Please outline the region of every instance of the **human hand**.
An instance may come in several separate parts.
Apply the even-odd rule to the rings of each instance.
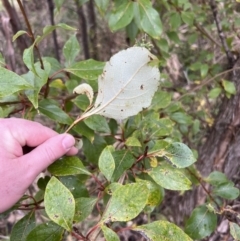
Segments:
[[[21,198],[37,176],[40,173],[56,160],[65,154],[69,155],[73,155],[77,154],[78,149],[74,147],[75,141],[71,135],[67,134],[59,134],[52,130],[36,122],[25,120],[23,119],[12,118],[8,119],[0,119],[0,132],[1,136],[0,141],[0,213],[6,210],[16,203]],[[32,151],[24,155],[23,150],[23,146],[36,147]]]

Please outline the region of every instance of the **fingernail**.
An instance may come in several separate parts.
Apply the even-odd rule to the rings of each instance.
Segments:
[[[75,139],[71,136],[72,135],[66,134],[62,141],[62,144],[65,149],[68,150],[72,147],[73,147],[75,143]]]

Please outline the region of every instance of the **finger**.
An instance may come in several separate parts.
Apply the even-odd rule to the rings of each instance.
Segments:
[[[24,156],[20,157],[21,165],[22,165],[26,168],[27,172],[32,172],[32,174],[34,178],[41,172],[45,169],[56,160],[68,153],[69,155],[73,155],[77,153],[77,149],[74,147],[75,141],[75,140],[71,135],[67,134],[60,134],[49,139],[37,147],[32,151]]]
[[[48,139],[54,136],[58,135],[58,133],[47,127],[46,127],[39,123],[32,121],[21,119],[15,118],[11,118],[9,119],[5,119],[0,121],[4,121],[4,124],[10,131],[15,140],[17,140],[21,146],[25,146],[25,145],[34,147],[39,145],[46,141]]]

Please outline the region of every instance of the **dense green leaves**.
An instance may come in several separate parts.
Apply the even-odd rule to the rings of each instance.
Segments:
[[[25,195],[16,206],[22,209],[33,209],[49,221],[44,221],[36,226],[33,212],[27,213],[13,228],[11,240],[61,241],[67,235],[79,235],[88,240],[101,230],[106,241],[119,241],[118,228],[114,222],[128,222],[141,214],[147,214],[149,218],[148,223],[138,227],[133,219],[132,229],[150,240],[195,240],[206,239],[216,228],[217,215],[221,218],[231,211],[230,233],[235,240],[240,240],[240,227],[232,220],[237,220],[238,214],[225,199],[232,200],[239,198],[239,190],[227,177],[229,173],[212,172],[207,178],[203,177],[194,166],[199,148],[207,131],[213,127],[221,105],[222,97],[235,98],[238,91],[230,67],[225,73],[224,53],[226,49],[222,46],[216,26],[216,21],[207,2],[200,5],[188,0],[159,1],[141,0],[80,0],[69,2],[61,0],[54,0],[54,21],[65,20],[73,26],[79,24],[71,17],[79,17],[82,22],[79,30],[63,23],[44,27],[42,31],[37,27],[41,25],[31,26],[35,33],[42,33],[41,36],[31,36],[25,31],[21,30],[13,36],[13,40],[17,40],[13,47],[18,46],[21,40],[31,38],[36,40],[27,49],[13,52],[9,43],[2,50],[4,56],[0,55],[0,117],[9,117],[16,114],[24,118],[34,120],[40,113],[42,121],[58,132],[62,132],[80,116],[81,121],[71,129],[71,134],[83,144],[78,156],[65,156],[53,163],[47,170],[56,177],[41,176],[37,184],[40,190],[31,197]],[[180,191],[179,195],[192,188],[192,182],[197,188],[200,181],[207,183],[206,200],[211,202],[195,208],[185,226],[186,234],[174,224],[161,220],[165,218],[152,211],[156,208],[160,211],[165,189]],[[236,4],[221,1],[221,8],[217,7],[223,32],[228,31],[226,41],[230,52],[236,54],[236,40],[230,32],[240,25]],[[91,97],[84,95],[76,96],[73,90],[81,84],[92,86]],[[83,37],[84,54],[80,53],[78,36]],[[61,51],[50,35],[56,33]],[[121,223],[121,233],[130,228],[128,224]],[[172,202],[164,202],[164,207],[171,211]],[[105,60],[118,51],[105,65],[97,60]],[[85,230],[75,230],[80,221]],[[183,142],[198,150],[192,152]],[[17,54],[23,52],[23,63]],[[152,223],[152,214],[159,220]],[[98,217],[98,221],[92,223],[93,217]],[[21,73],[21,77],[10,70]],[[56,53],[56,59],[45,55],[51,56]],[[9,211],[0,216],[5,218]],[[83,33],[85,26],[88,34]],[[220,209],[213,204],[219,203]],[[85,59],[87,55],[94,59]],[[29,23],[36,21],[29,18]],[[63,30],[59,35],[58,28]],[[128,46],[128,50],[120,51]],[[56,51],[51,48],[53,43]],[[230,71],[230,76],[224,75]]]
[[[155,182],[164,188],[172,190],[187,190],[191,188],[191,184],[190,180],[186,177],[182,171],[175,168],[168,164],[162,164],[159,166],[154,168],[147,173],[152,177]]]
[[[115,190],[112,194],[109,205],[101,220],[103,223],[111,221],[126,221],[130,220],[134,218],[142,211],[145,206],[147,202],[148,196],[148,189],[146,185],[142,183],[131,183],[133,184],[128,184],[120,187]]]
[[[58,224],[60,226],[69,231],[71,231],[72,227],[72,224],[75,212],[75,201],[73,196],[69,190],[56,178],[52,177],[47,186],[46,189],[44,200],[45,200],[45,208],[46,212],[51,220]]]
[[[191,238],[196,239],[200,239],[204,238],[212,233],[216,227],[217,223],[217,215],[209,211],[209,210],[206,206],[202,205],[194,209],[190,217],[187,221],[185,227],[185,231]]]
[[[192,239],[187,235],[178,227],[172,223],[165,221],[156,221],[149,224],[138,226],[132,230],[137,231],[144,235],[143,236],[148,238],[149,240],[154,241],[164,240],[165,241],[177,241],[182,240],[187,241],[191,241]]]
[[[21,90],[30,89],[32,89],[32,86],[23,78],[13,72],[1,67],[0,65],[0,98],[11,95],[12,94]]]

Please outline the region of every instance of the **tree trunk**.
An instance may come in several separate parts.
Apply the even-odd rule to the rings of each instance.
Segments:
[[[14,7],[12,7],[8,0],[2,0],[2,2],[10,18],[10,22],[12,27],[13,33],[14,34],[18,32],[20,30],[22,30],[21,23],[17,13]],[[18,46],[22,54],[25,48],[26,49],[28,46],[26,40],[24,36],[19,36],[16,41],[17,41]]]
[[[235,84],[236,90],[236,94],[229,99],[225,96],[219,109],[219,113],[215,120],[214,124],[207,134],[205,143],[199,148],[199,158],[196,164],[198,170],[203,177],[207,177],[212,171],[219,171],[225,173],[228,178],[234,182],[237,188],[240,188],[240,127],[240,60],[238,60],[228,78],[230,80]],[[175,192],[166,192],[166,202],[161,211],[170,218],[170,220],[183,227],[185,221],[189,216],[194,208],[206,202],[207,194],[200,185],[193,190],[185,192],[184,195],[180,195]],[[221,239],[218,231],[222,228],[218,228],[213,235],[205,240],[233,240],[231,239]],[[223,222],[226,218],[223,214],[219,219],[219,224]],[[234,201],[228,201],[225,206],[228,204],[233,205],[236,200]],[[204,183],[206,189],[209,189],[209,184]],[[240,213],[240,208],[234,210]],[[226,219],[232,218],[230,216]],[[239,198],[238,203],[239,205]]]

